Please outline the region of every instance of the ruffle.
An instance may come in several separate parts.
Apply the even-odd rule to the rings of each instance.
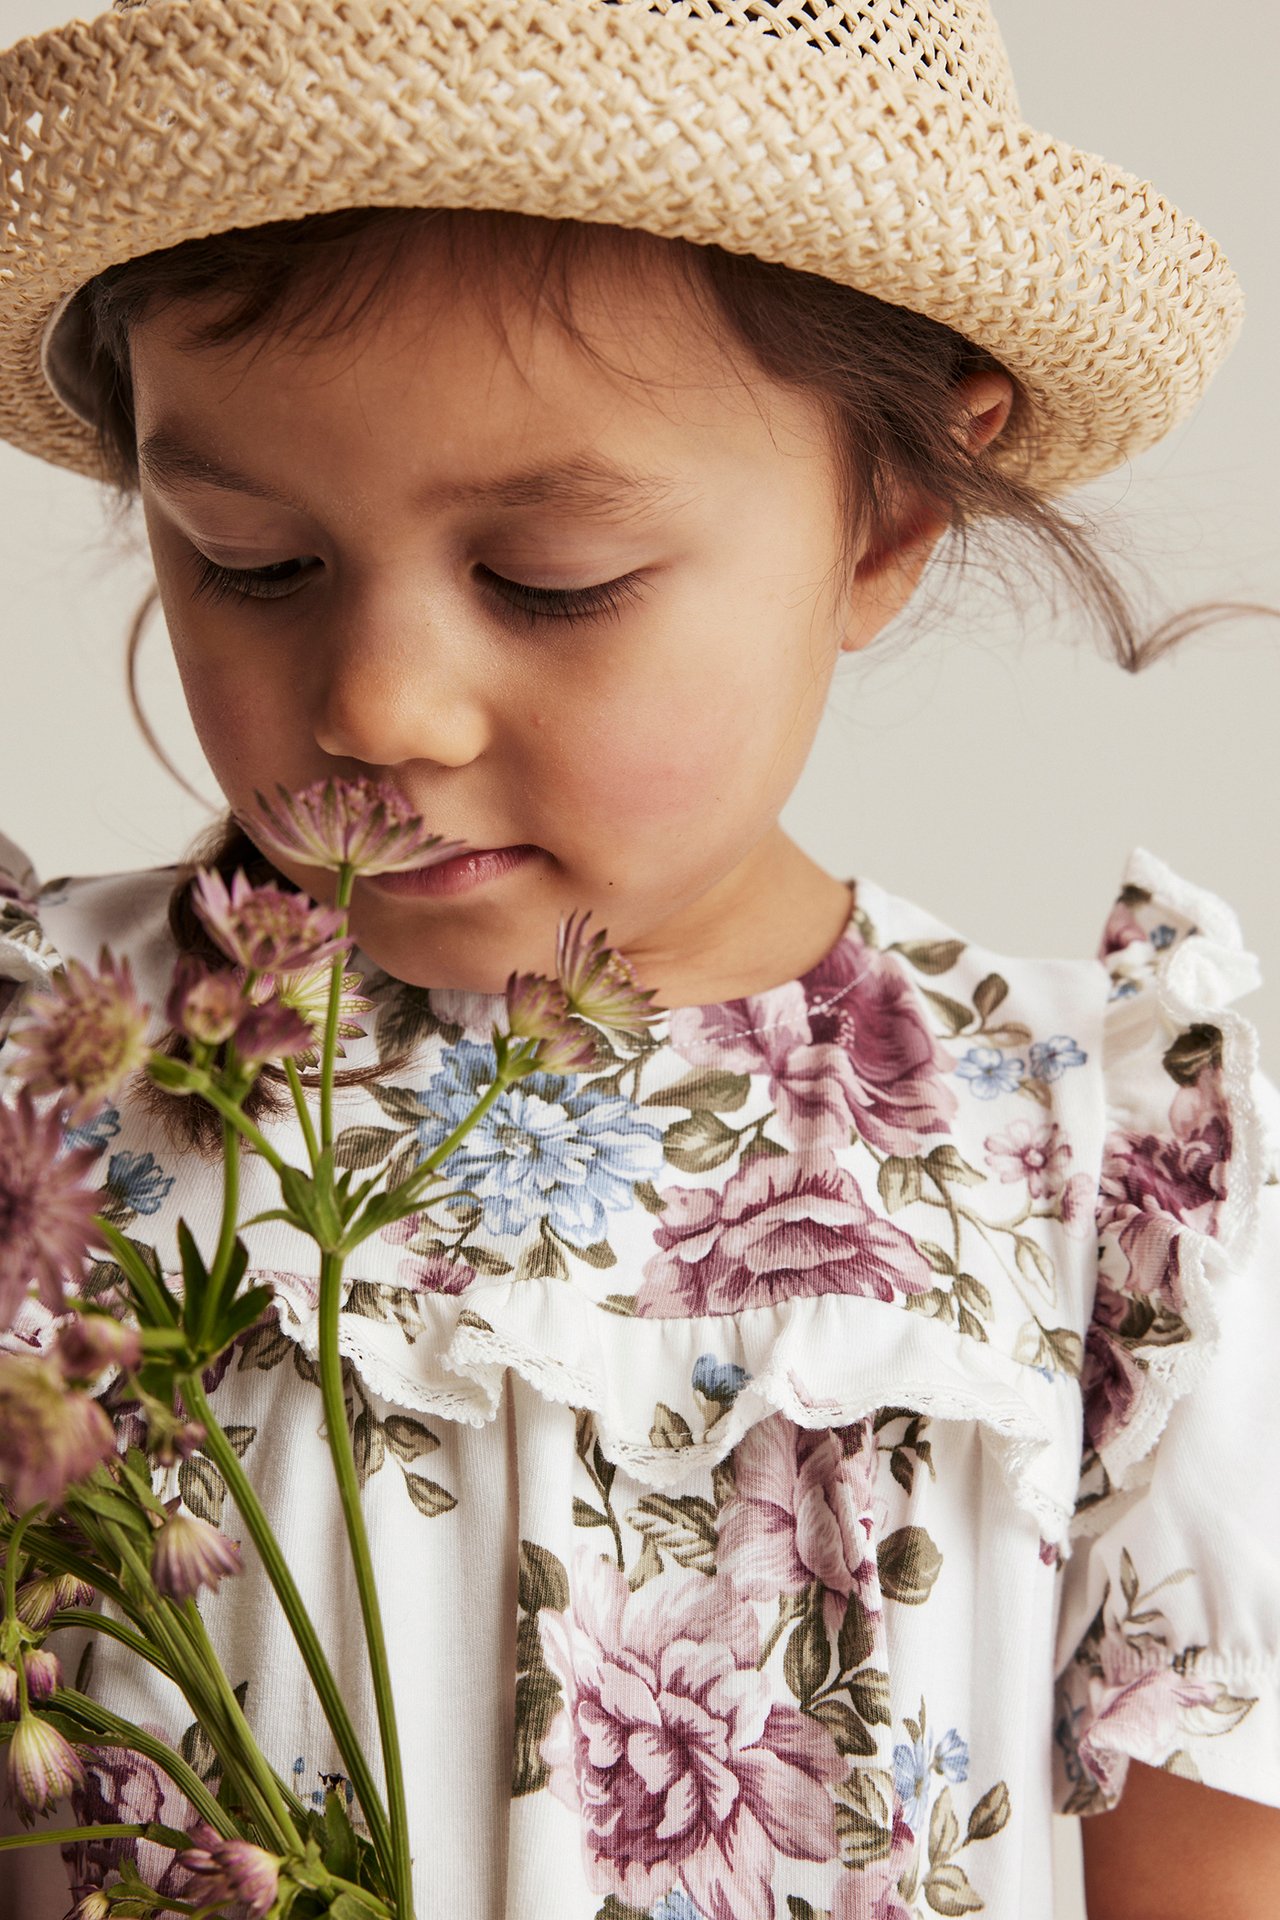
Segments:
[[[38,882],[28,857],[11,841],[0,834],[0,1036],[5,1030],[7,1013],[16,997],[10,989],[46,981],[62,963],[41,929],[37,900]]]
[[[1152,1454],[1176,1401],[1194,1389],[1210,1365],[1219,1343],[1215,1277],[1249,1255],[1257,1232],[1259,1194],[1267,1172],[1267,1131],[1258,1101],[1258,1037],[1256,1028],[1229,1004],[1261,984],[1257,958],[1245,948],[1237,916],[1221,898],[1183,879],[1144,848],[1131,854],[1101,955],[1114,983],[1105,1015],[1103,1056],[1107,1131],[1101,1174],[1099,1235],[1104,1263],[1109,1250],[1123,1267],[1124,1221],[1108,1217],[1108,1197],[1129,1173],[1126,1142],[1175,1143],[1171,1110],[1199,1048],[1217,1048],[1213,1032],[1221,1036],[1215,1109],[1227,1122],[1227,1151],[1211,1175],[1219,1190],[1213,1204],[1197,1207],[1195,1219],[1149,1199],[1140,1221],[1145,1232],[1164,1239],[1180,1291],[1185,1337],[1171,1344],[1126,1337],[1121,1344],[1138,1367],[1135,1398],[1119,1421],[1102,1420],[1108,1431],[1095,1447],[1113,1492],[1139,1489],[1151,1480]],[[1073,1537],[1091,1537],[1110,1521],[1110,1502],[1106,1498],[1082,1507],[1072,1527]],[[1103,1345],[1112,1338],[1095,1301],[1093,1336]],[[1141,1289],[1121,1287],[1120,1299],[1143,1300]],[[1086,1427],[1090,1425],[1090,1369],[1086,1367]]]
[[[846,1426],[886,1406],[978,1425],[1019,1507],[1035,1518],[1045,1539],[1064,1546],[1074,1504],[1079,1454],[1080,1396],[1075,1380],[1050,1379],[943,1325],[876,1300],[835,1293],[791,1300],[730,1315],[653,1320],[608,1311],[564,1283],[508,1281],[452,1296],[354,1284],[339,1323],[339,1347],[374,1394],[405,1409],[480,1426],[496,1417],[508,1368],[549,1401],[592,1411],[604,1455],[647,1487],[668,1492],[725,1458],[747,1430],[778,1411],[806,1429]],[[319,1321],[313,1280],[278,1272],[259,1275],[275,1290],[280,1327],[314,1359]]]

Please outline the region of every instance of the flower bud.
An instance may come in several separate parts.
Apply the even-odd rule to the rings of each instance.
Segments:
[[[101,1889],[96,1889],[83,1896],[74,1909],[69,1920],[111,1920],[112,1904],[109,1894]]]
[[[115,1366],[126,1372],[133,1372],[141,1365],[142,1353],[141,1335],[137,1329],[104,1314],[79,1315],[60,1328],[56,1337],[56,1357],[65,1377],[70,1380],[91,1382],[108,1367]]]
[[[20,1718],[9,1743],[8,1765],[9,1795],[23,1817],[43,1814],[85,1782],[84,1770],[78,1755],[57,1729],[34,1715],[28,1714]]]
[[[215,1839],[211,1845],[191,1848],[177,1856],[177,1866],[193,1876],[195,1884],[186,1890],[206,1905],[230,1901],[238,1902],[253,1920],[259,1920],[268,1913],[277,1899],[281,1858],[243,1839]]]
[[[61,1664],[56,1654],[46,1648],[35,1648],[27,1652],[24,1657],[29,1699],[34,1703],[40,1704],[48,1701],[62,1682]]]
[[[11,1721],[18,1719],[20,1707],[19,1680],[17,1666],[7,1660],[0,1660],[0,1720]]]
[[[159,1592],[178,1601],[194,1598],[203,1585],[215,1591],[222,1577],[238,1575],[243,1569],[238,1547],[207,1522],[177,1511],[177,1499],[166,1503],[169,1516],[162,1525],[153,1543],[151,1566],[152,1579]]]
[[[17,1589],[16,1608],[19,1619],[36,1632],[43,1631],[57,1610],[90,1606],[94,1598],[94,1588],[71,1575],[47,1575],[25,1583]]]

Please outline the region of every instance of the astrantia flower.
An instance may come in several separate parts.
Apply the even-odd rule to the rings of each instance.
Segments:
[[[307,1021],[295,1011],[277,1000],[265,1005],[251,1008],[234,1033],[234,1044],[237,1055],[244,1064],[252,1066],[300,1056],[313,1047],[313,1032]]]
[[[91,1382],[108,1367],[115,1366],[127,1372],[136,1370],[141,1363],[142,1351],[140,1332],[136,1329],[105,1314],[77,1315],[58,1329],[55,1341],[55,1354],[64,1376],[71,1380]]]
[[[346,950],[350,941],[341,931],[344,916],[339,909],[316,905],[305,896],[270,885],[253,886],[241,870],[234,874],[230,891],[218,873],[208,869],[198,872],[191,890],[191,904],[221,951],[234,963],[253,972],[294,970],[312,966]]]
[[[10,1799],[24,1816],[43,1814],[85,1782],[84,1768],[74,1749],[54,1727],[32,1715],[26,1715],[19,1720],[9,1743],[8,1767]]]
[[[276,805],[257,792],[258,815],[243,822],[255,841],[267,852],[334,871],[345,865],[358,874],[376,875],[438,864],[465,851],[465,843],[430,834],[408,802],[392,785],[364,778],[348,781],[330,778],[292,793],[278,784]]]
[[[183,954],[175,967],[171,989],[165,1005],[165,1017],[172,1028],[198,1044],[220,1045],[229,1039],[244,1016],[247,1004],[242,976],[229,969],[212,970],[193,955]]]
[[[86,1478],[100,1461],[110,1458],[115,1450],[113,1428],[101,1406],[84,1392],[67,1386],[55,1362],[32,1355],[0,1353],[0,1480],[14,1509],[20,1512],[42,1501],[56,1508],[62,1503],[69,1484]]]
[[[0,1720],[11,1721],[19,1718],[20,1702],[19,1680],[17,1667],[9,1660],[0,1660]]]
[[[57,1611],[69,1608],[90,1606],[94,1597],[94,1588],[71,1575],[48,1575],[25,1583],[18,1588],[16,1598],[17,1613],[20,1620],[37,1632],[43,1631]]]
[[[207,1846],[188,1849],[177,1857],[177,1865],[196,1878],[189,1891],[204,1905],[236,1900],[256,1920],[267,1914],[277,1898],[281,1859],[243,1839],[224,1839]]]
[[[537,974],[510,974],[506,990],[509,1030],[514,1037],[539,1041],[537,1060],[544,1071],[563,1074],[587,1071],[598,1062],[599,1045],[591,1029],[573,1015],[565,995],[558,983]]]
[[[254,984],[252,996],[255,1001],[273,998],[307,1022],[311,1043],[293,1056],[301,1067],[317,1064],[327,1017],[331,972],[326,964],[296,971],[264,975]],[[373,1002],[357,991],[363,978],[358,972],[347,972],[342,975],[337,1030],[336,1056],[344,1057],[343,1040],[361,1037],[365,1030],[358,1016],[371,1011]]]
[[[175,1600],[194,1598],[203,1585],[215,1591],[222,1577],[239,1574],[243,1569],[238,1547],[209,1524],[197,1518],[177,1512],[178,1499],[165,1503],[169,1518],[162,1524],[153,1544],[151,1566],[152,1577],[157,1590]]]
[[[627,960],[607,945],[607,929],[587,935],[588,914],[570,916],[560,923],[557,945],[557,975],[571,1010],[596,1024],[622,1033],[639,1034],[657,1015],[654,991],[642,989]]]
[[[33,1000],[28,1024],[13,1033],[13,1045],[27,1053],[14,1070],[14,1078],[33,1093],[55,1093],[66,1106],[73,1126],[87,1122],[147,1057],[146,1034],[149,1010],[137,997],[127,959],[116,963],[104,946],[96,974],[73,958],[47,992]]]
[[[55,1312],[65,1311],[64,1284],[80,1279],[84,1258],[93,1239],[92,1223],[97,1204],[95,1196],[81,1183],[81,1176],[97,1157],[91,1147],[62,1151],[62,1131],[56,1113],[39,1116],[29,1094],[24,1090],[13,1108],[0,1103],[0,1329],[9,1327],[33,1279],[46,1306]]]

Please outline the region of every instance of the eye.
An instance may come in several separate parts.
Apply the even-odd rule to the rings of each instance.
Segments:
[[[644,584],[639,575],[634,574],[586,588],[564,590],[531,586],[505,579],[481,567],[479,571],[492,595],[505,603],[506,609],[531,626],[545,620],[586,620],[606,615],[619,618],[625,604],[643,598]]]
[[[639,575],[634,574],[582,589],[552,589],[511,581],[484,568],[477,570],[491,596],[502,602],[505,610],[532,626],[543,620],[585,620],[608,615],[620,617],[624,605],[643,596],[644,587]],[[229,598],[268,600],[290,598],[306,575],[307,560],[291,560],[255,569],[232,569],[218,564],[196,550],[192,555],[196,576],[194,593],[214,604]]]
[[[191,556],[196,576],[194,590],[195,596],[216,603],[230,597],[244,599],[278,599],[286,597],[294,590],[299,574],[288,570],[303,568],[308,564],[302,560],[291,560],[256,569],[232,569],[219,565],[200,552],[194,550]]]

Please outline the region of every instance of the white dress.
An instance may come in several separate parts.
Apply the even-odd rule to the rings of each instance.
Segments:
[[[419,1920],[904,1920],[966,1913],[1029,1920],[1050,1912],[1052,1810],[1089,1814],[1116,1803],[1130,1757],[1280,1806],[1280,1417],[1273,1379],[1280,1329],[1274,1088],[1256,1072],[1254,1029],[1229,1004],[1257,981],[1230,909],[1138,852],[1107,925],[1101,961],[1006,959],[866,880],[838,946],[802,979],[742,1001],[672,1012],[647,1045],[587,1077],[542,1077],[509,1091],[449,1164],[452,1199],[353,1255],[340,1330],[363,1494],[383,1600],[406,1759]],[[251,1266],[275,1288],[276,1308],[236,1346],[210,1397],[269,1510],[376,1767],[375,1723],[315,1379],[315,1250],[277,1222],[248,1230]],[[342,1152],[351,1165],[438,1141],[486,1083],[494,998],[408,989],[370,973],[375,1010],[344,1064],[389,1063],[380,1081],[340,1092]],[[146,998],[164,1003],[172,871],[55,884],[40,896],[9,847],[13,883],[0,901],[0,978],[35,984],[62,957],[127,952]],[[253,1566],[202,1608],[273,1766],[305,1799],[339,1766],[332,1741],[264,1579]],[[125,1101],[76,1136],[98,1146],[105,1202],[122,1228],[175,1270],[178,1216],[210,1247],[218,1230],[219,1172]],[[86,1688],[204,1760],[183,1701],[102,1640]],[[148,1761],[103,1753],[80,1817],[183,1819]],[[162,1487],[239,1538],[238,1518],[212,1463],[196,1455]],[[109,1845],[70,1861],[80,1889],[111,1878]],[[248,1160],[244,1213],[273,1204],[273,1184]],[[293,1122],[268,1127],[286,1158],[304,1159]],[[44,1337],[33,1308],[10,1340]]]

